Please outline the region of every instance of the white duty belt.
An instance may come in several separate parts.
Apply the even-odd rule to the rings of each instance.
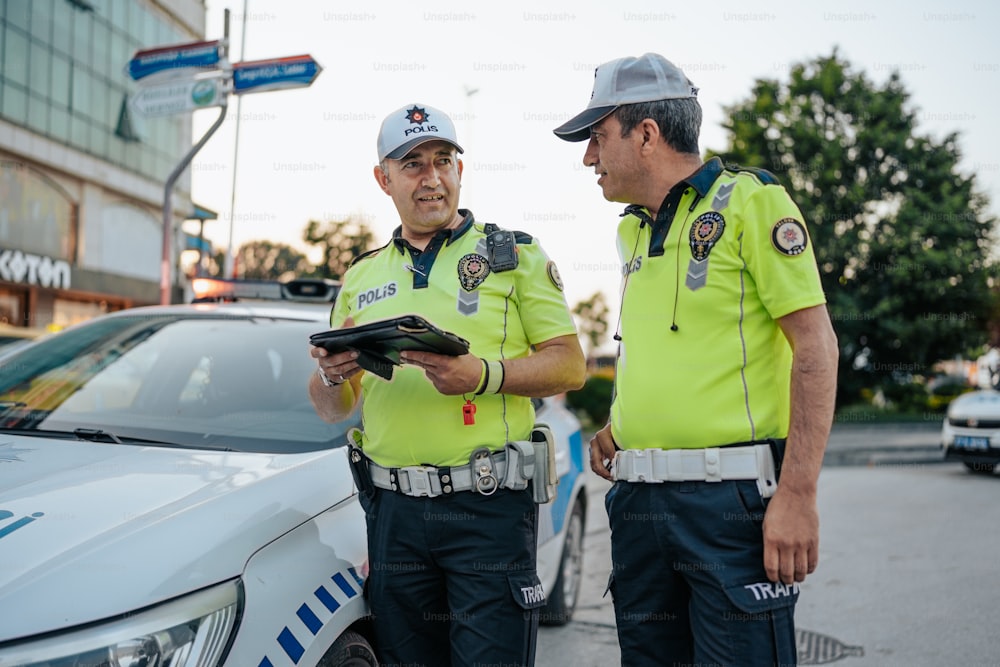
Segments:
[[[756,480],[763,498],[771,497],[778,486],[772,449],[768,444],[697,449],[627,449],[616,452],[612,466],[613,480],[637,483],[655,483],[692,481],[719,482],[725,480]]]

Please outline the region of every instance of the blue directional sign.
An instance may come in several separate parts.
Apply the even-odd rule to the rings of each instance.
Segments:
[[[193,68],[214,68],[220,61],[220,40],[198,42],[168,46],[138,51],[128,63],[128,74],[134,80],[139,80],[150,75],[174,69]]]
[[[252,93],[309,86],[323,69],[310,55],[300,55],[266,60],[237,62],[233,64],[233,94]]]

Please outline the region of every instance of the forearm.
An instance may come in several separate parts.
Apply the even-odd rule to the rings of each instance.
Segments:
[[[353,410],[360,395],[360,375],[352,377],[347,381],[333,387],[326,387],[317,373],[313,373],[309,381],[309,396],[316,412],[323,421],[330,423],[341,421],[347,417]]]
[[[791,396],[789,429],[784,460],[781,469],[781,487],[787,491],[814,494],[832,424],[836,398],[838,347],[833,329],[815,331],[808,339],[807,345],[800,342],[794,353],[791,377],[790,392]]]
[[[550,340],[537,346],[535,352],[526,357],[503,360],[504,378],[501,393],[533,397],[545,397],[580,388],[584,383],[586,376],[586,361],[576,335],[570,335]]]

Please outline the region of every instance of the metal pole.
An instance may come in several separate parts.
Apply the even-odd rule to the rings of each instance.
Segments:
[[[220,126],[225,119],[228,106],[225,102],[220,108],[220,115],[202,138],[194,145],[169,175],[164,190],[163,219],[163,235],[161,265],[160,294],[160,305],[167,305],[171,303],[170,293],[171,285],[172,229],[172,191],[177,180],[196,154]]]
[[[237,184],[238,154],[241,117],[242,96],[237,96],[237,113],[234,143],[234,153],[232,171],[231,198],[228,243],[225,258],[223,278],[237,278],[234,274],[235,266],[233,244],[235,207]],[[240,60],[245,60],[245,49],[247,16],[248,10],[247,6],[248,0],[244,0],[241,33]]]
[[[172,233],[173,229],[172,210],[172,191],[177,180],[193,158],[224,121],[228,106],[228,90],[223,90],[223,103],[220,107],[220,115],[202,138],[192,147],[168,177],[164,190],[163,219],[163,230],[161,264],[160,281],[160,305],[167,305],[171,303],[170,293],[171,289]],[[228,7],[224,13],[224,39],[222,43],[222,58],[224,63],[228,63],[229,12]]]

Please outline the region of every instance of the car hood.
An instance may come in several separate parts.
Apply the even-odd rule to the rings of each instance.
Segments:
[[[963,394],[952,401],[948,408],[948,418],[965,419],[971,417],[979,419],[1000,419],[1000,392],[989,390],[981,390]]]
[[[46,632],[123,614],[240,575],[249,557],[262,546],[319,513],[353,496],[354,488],[344,449],[283,455],[190,450],[16,436],[0,433],[0,641]]]

